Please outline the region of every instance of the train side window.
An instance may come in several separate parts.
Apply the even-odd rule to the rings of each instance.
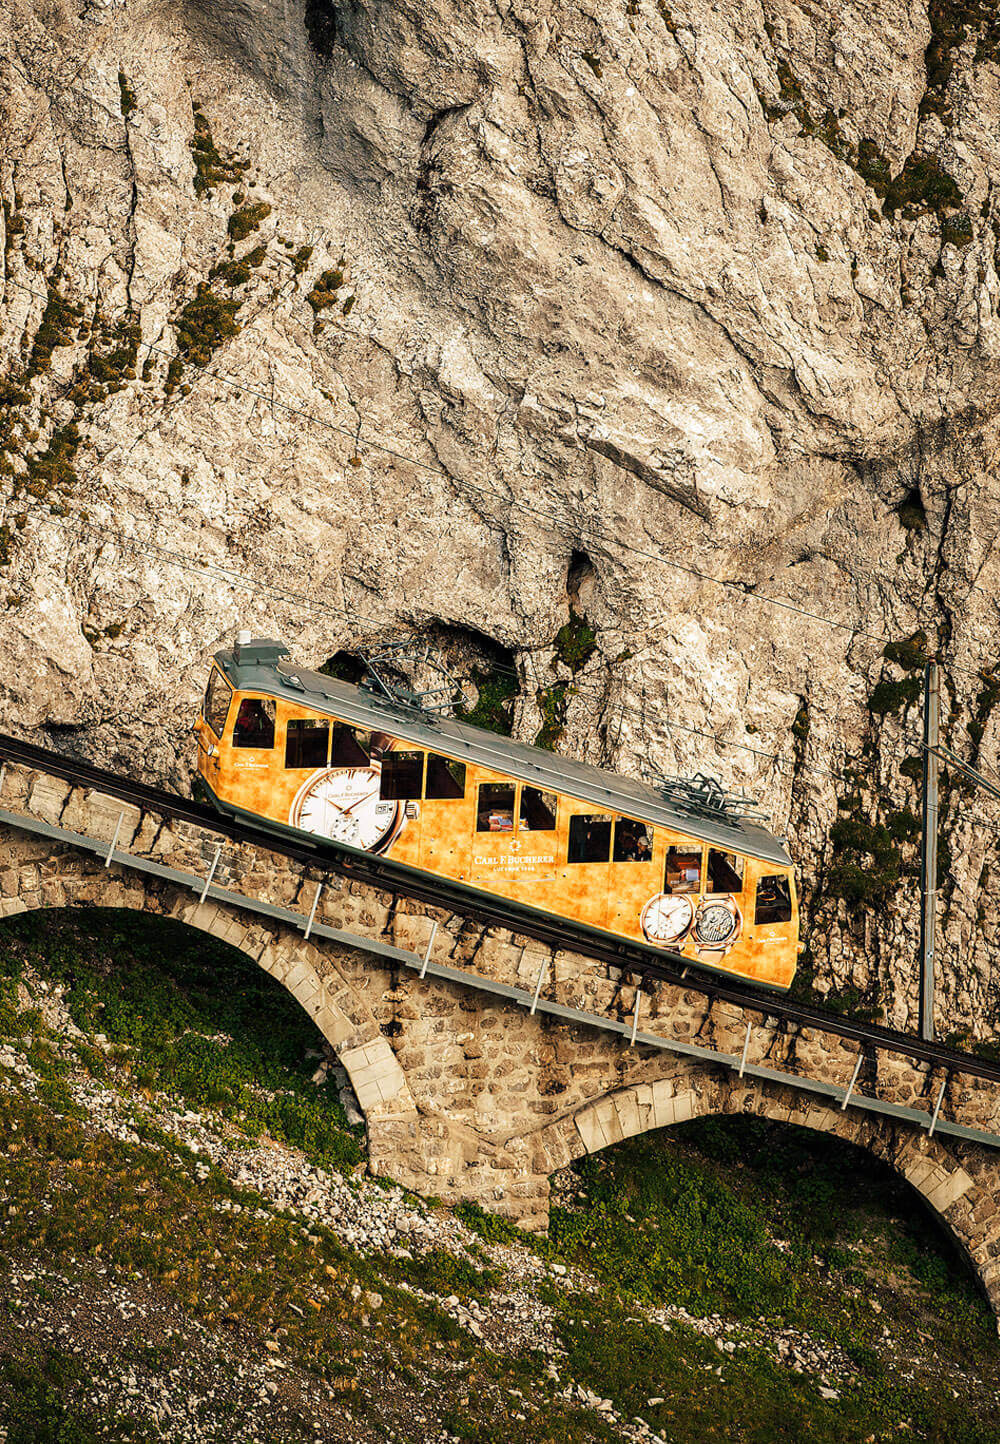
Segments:
[[[224,729],[233,692],[231,687],[218,669],[213,668],[210,674],[203,706],[203,715],[216,736],[221,738]]]
[[[689,847],[672,846],[667,848],[665,869],[664,892],[670,894],[697,893],[700,887],[700,883],[703,853],[701,849],[693,850]]]
[[[476,832],[513,832],[515,805],[515,785],[506,783],[489,783],[480,785],[478,798]]]
[[[269,699],[244,698],[240,703],[233,731],[233,747],[238,748],[272,749],[275,741],[275,703]]]
[[[555,794],[524,785],[521,790],[519,825],[522,829],[541,832],[554,831],[557,825],[558,800]]]
[[[792,907],[789,880],[786,874],[764,876],[759,879],[756,892],[754,922],[758,924],[770,924],[787,923],[792,920]]]
[[[741,891],[744,860],[741,856],[723,851],[719,849],[710,848],[708,858],[708,875],[706,892],[711,893],[732,893]]]
[[[384,753],[382,760],[380,790],[380,800],[406,800],[419,799],[423,791],[424,756],[422,751],[405,750]]]
[[[314,718],[291,718],[287,725],[285,757],[285,769],[322,767],[327,764],[329,745],[329,722]]]
[[[618,818],[615,823],[613,857],[614,862],[650,862],[653,855],[653,833],[652,828],[640,822],[624,818]]]
[[[370,734],[341,723],[334,723],[331,754],[331,767],[363,767],[369,765],[370,751]]]
[[[568,863],[605,862],[609,860],[611,844],[612,818],[604,814],[581,814],[570,817],[568,848]]]
[[[425,798],[432,800],[456,800],[464,798],[466,769],[465,764],[433,753],[428,753],[425,789]]]

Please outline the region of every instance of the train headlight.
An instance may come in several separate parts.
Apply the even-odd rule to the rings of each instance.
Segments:
[[[735,942],[740,932],[742,920],[735,900],[729,897],[707,899],[700,905],[695,919],[693,936],[696,943],[700,948],[712,950],[726,950]]]

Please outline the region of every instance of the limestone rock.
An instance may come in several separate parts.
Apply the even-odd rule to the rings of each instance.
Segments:
[[[532,739],[541,723],[537,693],[563,677],[553,644],[571,599],[584,597],[598,647],[575,678],[558,746],[628,773],[703,769],[766,799],[803,872],[812,960],[821,990],[856,985],[897,1024],[914,1018],[917,917],[912,839],[889,836],[887,862],[830,835],[838,816],[898,818],[917,793],[898,765],[920,749],[911,673],[882,658],[884,643],[922,630],[943,652],[955,747],[987,768],[997,765],[997,431],[1000,58],[985,31],[935,60],[926,2],[728,5],[692,0],[487,5],[479,0],[280,4],[275,0],[48,6],[2,0],[0,435],[4,727],[60,738],[80,754],[184,787],[194,758],[188,731],[212,652],[240,626],[286,638],[307,664],[383,635],[427,635],[466,669],[506,657],[522,674],[515,729]],[[944,891],[943,1004],[949,1027],[994,1029],[1000,884],[991,831],[957,794],[946,815],[951,877]],[[846,861],[876,890],[858,904],[835,868]],[[869,710],[884,672],[899,705]]]

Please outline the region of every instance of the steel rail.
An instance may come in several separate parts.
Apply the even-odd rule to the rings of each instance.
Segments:
[[[5,734],[0,734],[0,757],[75,784],[88,786],[118,799],[247,844],[260,846],[310,867],[389,891],[529,936],[560,949],[574,951],[629,972],[655,979],[789,1023],[811,1028],[884,1052],[898,1053],[934,1067],[1000,1082],[1000,1064],[900,1031],[843,1016],[724,978],[698,972],[696,964],[678,954],[649,952],[633,942],[616,942],[597,932],[488,895],[466,885],[420,872],[402,864],[322,839],[312,840],[221,814],[214,806],[144,783]]]

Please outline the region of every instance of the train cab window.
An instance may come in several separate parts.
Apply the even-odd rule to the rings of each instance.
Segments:
[[[476,832],[512,832],[514,827],[515,803],[515,785],[506,783],[480,784],[478,798]]]
[[[369,765],[371,743],[370,734],[341,723],[334,723],[331,752],[331,766],[336,768],[363,767]]]
[[[612,817],[602,814],[582,814],[571,816],[569,826],[568,863],[608,862],[611,848]]]
[[[711,848],[708,857],[708,875],[706,892],[711,893],[732,893],[741,891],[744,860],[741,856]]]
[[[455,800],[463,798],[465,794],[465,764],[433,753],[428,753],[425,792],[425,798],[433,800]]]
[[[555,831],[557,824],[558,799],[557,795],[522,785],[519,816],[519,825],[521,829],[533,831]]]
[[[245,698],[240,703],[233,731],[233,747],[238,748],[272,749],[275,741],[275,705],[272,700]]]
[[[411,800],[420,798],[423,791],[424,752],[406,750],[383,753],[379,796],[381,800]]]
[[[756,892],[754,922],[758,924],[772,924],[787,923],[792,920],[792,907],[789,880],[786,874],[760,877]]]
[[[652,860],[653,852],[653,833],[652,828],[642,823],[630,819],[618,818],[615,823],[613,857],[614,862],[647,862]]]
[[[327,764],[329,745],[329,722],[314,718],[297,718],[288,720],[286,736],[285,763],[286,769],[323,767]]]
[[[701,849],[693,850],[689,847],[672,846],[667,848],[664,884],[664,893],[671,894],[698,893],[700,886],[703,853]]]
[[[210,675],[203,706],[203,715],[216,736],[221,738],[224,729],[233,692],[227,681],[217,669],[213,668]]]

